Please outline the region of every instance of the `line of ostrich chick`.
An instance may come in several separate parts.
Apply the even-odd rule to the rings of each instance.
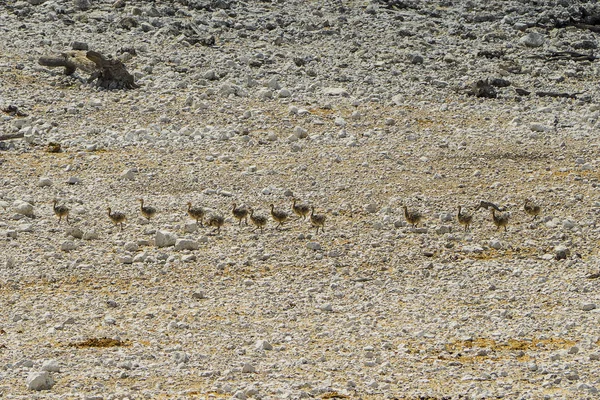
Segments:
[[[225,223],[225,219],[221,214],[210,212],[204,208],[187,202],[187,214],[201,226],[207,225],[214,228],[214,232],[220,233],[222,227]],[[292,199],[291,211],[300,219],[304,220],[308,217],[312,226],[318,234],[320,228],[323,234],[326,220],[326,215],[315,213],[315,207],[304,203],[299,203],[296,198]],[[248,226],[248,218],[255,227],[253,232],[260,228],[261,234],[268,223],[268,218],[264,215],[256,214],[252,207],[234,203],[231,212],[234,218],[238,220],[238,226],[243,222]],[[475,211],[481,208],[491,209],[492,220],[497,229],[503,228],[506,232],[510,217],[510,213],[502,212],[499,207],[492,203],[482,201],[478,206]],[[284,223],[290,219],[291,213],[282,209],[276,209],[274,204],[270,204],[270,215],[277,224],[276,229],[280,230]],[[408,224],[415,228],[423,221],[423,215],[418,211],[409,209],[403,205],[404,216]],[[473,221],[473,215],[464,211],[459,205],[456,216],[459,224],[463,226],[465,231],[470,231],[470,227]],[[123,231],[123,224],[127,219],[126,213],[118,211],[113,211],[109,206],[106,213],[115,226],[119,225]],[[59,205],[56,198],[53,203],[53,209],[60,223],[64,217],[68,224],[70,209],[64,205]],[[523,208],[525,212],[536,219],[541,212],[541,206],[526,198]],[[143,199],[137,199],[140,203],[140,212],[148,221],[155,217],[158,211],[155,207],[145,205]]]

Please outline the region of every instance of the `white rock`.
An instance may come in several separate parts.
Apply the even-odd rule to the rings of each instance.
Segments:
[[[61,250],[66,252],[71,251],[76,249],[77,247],[76,243],[70,240],[65,240],[61,245]]]
[[[562,222],[563,228],[571,230],[572,229],[576,226],[575,225],[574,221],[573,221],[569,219],[567,219]]]
[[[175,351],[172,356],[175,363],[179,364],[183,363],[187,363],[189,360],[189,355],[186,353],[182,351]]]
[[[491,241],[490,239],[489,246],[492,248],[498,250],[502,248],[503,247],[501,242],[499,240],[493,239]]]
[[[129,241],[131,242],[126,242],[124,246],[124,249],[129,252],[137,252],[139,248],[137,242]]]
[[[317,242],[308,242],[307,244],[307,248],[313,250],[321,250],[321,245]]]
[[[308,137],[308,135],[307,130],[299,126],[295,126],[293,131],[295,136],[300,139],[303,139]]]
[[[172,233],[167,231],[163,231],[157,230],[155,236],[155,243],[156,247],[161,248],[170,246],[174,246],[177,240],[177,237]]]
[[[267,86],[271,89],[275,90],[279,90],[281,87],[278,81],[277,77],[273,77],[268,81]]]
[[[52,185],[52,181],[50,178],[44,177],[40,177],[37,185],[40,187],[47,187]]]
[[[84,234],[82,230],[80,228],[76,227],[72,226],[74,227],[69,227],[66,229],[66,233],[71,236],[77,239],[82,239]]]
[[[82,237],[83,240],[96,240],[99,238],[99,234],[94,230],[93,229],[91,230],[85,231]]]
[[[120,175],[120,179],[125,180],[134,180],[135,178],[135,173],[133,169],[125,169]]]
[[[255,349],[260,350],[271,350],[273,349],[272,345],[265,340],[258,340],[255,344]]]
[[[78,184],[81,182],[80,178],[73,176],[71,178],[70,176],[66,182],[68,184],[69,184],[73,185]]]
[[[28,375],[27,380],[27,389],[37,391],[46,390],[50,390],[54,385],[54,381],[50,375],[48,371],[42,371],[40,372],[32,372]]]
[[[189,239],[177,239],[175,243],[175,250],[196,250],[200,247],[197,241]]]
[[[258,90],[257,96],[261,99],[265,100],[270,99],[273,97],[273,93],[271,90],[267,89],[263,89],[259,91]]]
[[[187,233],[193,233],[197,231],[198,230],[198,226],[196,222],[186,222],[184,226],[184,232]]]
[[[255,371],[255,367],[248,363],[245,363],[242,368],[242,373],[254,373]]]
[[[597,308],[596,304],[592,303],[585,303],[580,306],[581,310],[585,311],[589,311],[593,310]]]
[[[376,213],[378,208],[377,204],[373,203],[370,203],[365,206],[365,211],[368,213]]]
[[[346,122],[344,118],[340,117],[336,117],[334,121],[334,124],[337,126],[346,126],[347,123]]]
[[[34,209],[33,205],[27,202],[19,200],[16,200],[13,204],[13,211],[19,214],[27,216],[33,216],[34,214]]]
[[[281,98],[288,98],[292,95],[290,90],[286,89],[281,89],[278,93],[278,97]]]
[[[133,259],[132,256],[128,255],[120,255],[118,258],[118,262],[122,264],[131,264],[133,263]]]
[[[43,362],[42,367],[41,366],[42,371],[53,372],[60,372],[60,367],[58,361],[54,360],[55,359],[51,359]]]
[[[335,96],[340,96],[346,97],[350,96],[346,89],[342,88],[339,88],[327,87],[323,89],[323,93],[326,95]]]
[[[520,43],[523,44],[528,47],[532,47],[533,48],[542,46],[545,42],[545,38],[543,35],[536,32],[530,32],[519,40]]]
[[[538,123],[533,123],[530,125],[530,129],[535,132],[547,132],[551,130],[552,129],[548,126]]]
[[[328,303],[327,303],[319,306],[319,309],[323,311],[329,311],[327,312],[333,311],[332,305]]]

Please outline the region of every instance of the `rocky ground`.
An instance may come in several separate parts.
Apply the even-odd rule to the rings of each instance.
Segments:
[[[29,0],[0,5],[0,135],[20,134],[24,137],[0,142],[0,397],[82,399],[231,398],[240,399],[593,398],[598,396],[600,352],[598,271],[599,215],[598,62],[572,56],[597,52],[598,36],[585,26],[553,26],[558,21],[579,20],[598,11],[592,3],[564,1],[319,1],[180,0],[176,1]],[[121,59],[141,88],[125,91],[100,91],[82,70],[71,76],[37,64],[38,58],[70,50],[75,44]],[[269,217],[269,204],[289,212],[293,196],[327,216],[324,233],[317,234],[308,221],[292,219],[279,231],[271,220],[263,233],[238,223],[231,214],[232,203],[244,204]],[[220,235],[195,223],[186,214],[188,200],[227,217]],[[489,210],[475,208],[482,199],[504,207],[511,217],[506,232],[495,228]],[[483,79],[494,83],[495,99],[471,96],[473,83]],[[465,232],[455,219],[459,204],[474,216],[471,232]],[[403,204],[424,214],[423,223],[414,229],[404,220]],[[128,214],[123,230],[113,226],[106,213],[107,206]],[[54,217],[53,199],[70,208],[69,224]],[[159,212],[150,222],[139,215],[139,197]],[[535,221],[522,208],[527,197],[543,207]],[[50,153],[48,143],[60,144],[62,152]],[[538,96],[536,92],[563,93],[563,97]]]

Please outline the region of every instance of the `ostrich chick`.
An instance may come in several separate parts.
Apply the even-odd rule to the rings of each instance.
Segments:
[[[492,208],[492,214],[493,222],[499,231],[500,227],[504,227],[504,231],[506,232],[508,223],[509,221],[509,214],[507,213],[496,214],[496,210]]]
[[[193,207],[191,202],[187,203],[188,208],[187,212],[190,217],[196,220],[196,223],[200,223],[200,226],[204,227],[203,222],[203,220],[205,213],[204,209],[201,207]]]
[[[156,208],[148,206],[144,206],[144,201],[143,199],[139,199],[140,205],[140,211],[141,213],[148,221],[155,216],[157,212]]]
[[[69,222],[69,214],[70,210],[67,206],[63,205],[57,205],[58,200],[54,199],[53,206],[53,210],[56,216],[59,217],[59,223],[60,223],[62,219],[64,216],[68,224]]]
[[[243,206],[237,207],[237,203],[233,203],[233,207],[232,212],[233,216],[239,221],[238,225],[241,225],[243,219],[246,225],[248,225],[247,218],[249,213],[247,208]]]
[[[314,205],[311,209],[310,219],[312,224],[316,229],[316,234],[318,234],[319,227],[320,228],[321,228],[322,233],[324,233],[324,225],[326,220],[326,216],[322,214],[315,214],[315,210]]]
[[[281,226],[286,222],[290,215],[286,212],[281,210],[275,210],[273,204],[270,204],[271,210],[271,215],[274,220],[278,223],[276,229],[280,229]]]
[[[292,201],[292,209],[294,213],[299,217],[297,218],[302,218],[304,221],[306,217],[311,211],[310,207],[306,204],[296,204],[297,200],[294,198]]]
[[[262,234],[264,228],[267,224],[268,218],[262,215],[254,215],[254,211],[251,207],[250,210],[250,214],[249,216],[252,223],[252,224],[256,226],[256,228],[252,231],[256,231],[256,229],[260,229]]]
[[[470,230],[470,226],[473,218],[471,214],[465,213],[462,212],[462,207],[458,205],[458,209],[457,218],[459,222],[459,223],[465,227],[465,232]]]
[[[123,223],[126,219],[126,215],[124,213],[116,211],[115,212],[111,212],[111,208],[109,206],[107,209],[109,217],[115,226],[119,223],[121,231],[123,230]]]
[[[422,218],[422,214],[417,211],[409,211],[407,207],[408,206],[403,206],[404,211],[404,215],[407,222],[412,225],[413,228],[417,227],[417,225],[421,222]]]

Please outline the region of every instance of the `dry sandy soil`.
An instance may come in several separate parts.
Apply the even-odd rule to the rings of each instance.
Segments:
[[[0,134],[35,127],[0,153],[0,397],[81,399],[194,398],[280,399],[313,398],[592,398],[597,396],[600,329],[598,322],[598,211],[599,160],[595,102],[571,99],[527,98],[476,99],[461,92],[413,82],[400,103],[387,99],[376,101],[306,92],[288,98],[222,95],[220,83],[161,86],[174,64],[157,62],[152,76],[138,75],[143,87],[130,91],[105,92],[35,65],[35,58],[15,45],[0,55],[0,105],[17,104],[30,116],[3,115]],[[327,216],[325,232],[317,234],[308,221],[290,219],[280,231],[271,220],[262,234],[236,222],[231,214],[232,202],[242,203],[269,217],[269,203],[289,212],[293,195]],[[195,225],[186,214],[187,201],[210,208],[227,218],[220,235]],[[494,202],[511,213],[507,231],[496,230],[489,210],[475,208],[481,200]],[[197,251],[154,246],[158,230],[195,242]],[[50,390],[35,392],[27,389],[27,377],[48,368],[55,383]],[[475,215],[471,231],[465,233],[455,218],[459,204]],[[176,46],[172,50],[200,57],[213,50],[218,58],[234,51]],[[70,224],[59,223],[51,208],[55,198],[70,208]],[[402,206],[422,212],[424,221],[416,230],[404,221]],[[149,223],[140,216],[137,199],[142,197],[159,212]],[[108,220],[107,205],[129,216],[122,231]],[[543,209],[535,221],[522,210],[525,198],[534,199]],[[127,66],[140,72],[153,56],[144,52]],[[21,200],[33,205],[33,216],[23,216],[16,208]],[[580,77],[568,90],[595,83],[593,75]],[[46,152],[50,140],[64,145],[61,153]],[[298,126],[306,131],[307,137],[292,137]],[[79,234],[93,233],[98,237],[82,241]],[[54,359],[60,368],[42,367]],[[6,26],[17,23],[6,15]]]

